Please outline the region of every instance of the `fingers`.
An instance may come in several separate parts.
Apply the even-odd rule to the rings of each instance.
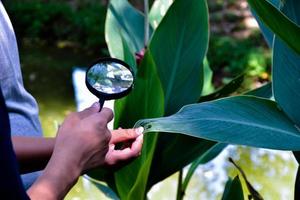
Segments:
[[[99,102],[96,102],[89,107],[80,112],[78,112],[78,115],[80,119],[83,119],[93,114],[98,113],[100,109],[100,105]]]
[[[123,161],[129,160],[131,158],[137,157],[141,153],[143,141],[143,135],[139,135],[136,139],[132,144],[131,147],[126,148],[121,150],[115,150],[114,147],[116,145],[112,144],[111,143],[110,148],[106,156],[106,163],[109,165],[116,165],[118,162]]]
[[[136,129],[122,129],[120,128],[116,130],[112,130],[111,132],[112,136],[110,143],[113,144],[114,144],[127,141],[130,140],[136,139],[138,136],[142,134],[144,129],[141,127],[140,127]]]
[[[104,107],[100,112],[99,114],[104,117],[107,121],[107,123],[111,121],[113,119],[114,115],[111,109]]]
[[[110,122],[113,118],[114,116],[112,110],[108,108],[106,108],[104,107],[99,113],[100,107],[100,106],[99,102],[95,102],[91,107],[87,108],[84,110],[80,112],[78,112],[78,115],[80,119],[85,119],[83,118],[91,117],[95,119],[96,121],[100,120],[105,123],[106,123]],[[96,115],[97,116],[92,116],[92,115]]]
[[[114,115],[111,109],[104,107],[99,113],[100,107],[100,106],[99,102],[96,102],[89,107],[80,112],[78,112],[80,119],[83,119],[90,116],[94,114],[99,114],[103,116],[107,121],[108,122],[112,120]]]

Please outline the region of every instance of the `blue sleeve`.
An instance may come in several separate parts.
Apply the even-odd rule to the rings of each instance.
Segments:
[[[10,133],[10,126],[6,106],[3,97],[1,87],[0,90],[0,192],[1,198],[6,199],[14,199],[18,200],[29,199],[23,186],[20,176],[18,168],[18,164],[16,158],[16,156],[13,150]]]

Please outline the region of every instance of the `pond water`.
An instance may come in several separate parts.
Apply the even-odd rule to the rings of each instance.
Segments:
[[[197,200],[200,199],[210,200],[220,199],[228,176],[234,177],[238,173],[232,164],[227,161],[228,157],[232,157],[236,162],[245,172],[249,180],[266,200],[288,200],[293,199],[294,185],[297,164],[291,152],[274,151],[244,147],[229,146],[224,152],[211,162],[199,167],[193,177],[187,189],[185,199]],[[75,107],[71,76],[72,66],[79,65],[89,64],[89,57],[84,57],[76,56],[72,53],[62,53],[57,50],[53,51],[48,49],[31,49],[21,50],[22,69],[24,74],[24,79],[25,85],[33,94],[37,99],[40,107],[40,116],[45,136],[54,136],[58,126],[67,114],[76,109]],[[68,195],[66,199],[74,200],[85,199],[109,199],[87,180],[81,177],[78,183]],[[148,194],[149,199],[159,200],[168,199],[175,199],[177,183],[177,173],[162,182],[154,186]],[[244,191],[248,191],[243,184]]]

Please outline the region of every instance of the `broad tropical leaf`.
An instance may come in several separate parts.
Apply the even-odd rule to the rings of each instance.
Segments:
[[[253,15],[257,21],[264,37],[267,42],[268,45],[271,49],[273,45],[273,43],[274,33],[263,23],[257,15],[255,11],[252,8],[251,11]],[[270,3],[278,9],[279,9],[280,4],[280,0],[268,0]]]
[[[255,147],[285,150],[300,150],[300,132],[282,111],[278,109],[277,104],[270,100],[249,96],[237,96],[204,103],[185,106],[177,113],[168,117],[152,119],[147,119],[137,122],[136,126],[145,126],[145,133],[159,131],[163,132],[180,133],[200,138],[226,143],[245,145]]]
[[[162,82],[165,99],[165,114],[168,115],[177,111],[184,105],[196,102],[201,94],[203,82],[203,67],[202,63],[206,53],[208,42],[208,13],[206,1],[191,0],[188,4],[183,0],[176,0],[170,7],[157,28],[151,40],[149,50],[151,51],[160,78]],[[154,184],[164,179],[191,162],[212,147],[216,143],[199,139],[195,140],[194,138],[179,134],[175,134],[160,133],[158,137],[154,158],[150,173],[148,186],[149,188]],[[185,148],[184,152],[180,151]],[[173,155],[177,155],[175,159]]]
[[[264,24],[274,32],[276,36],[277,36],[282,40],[299,55],[300,53],[300,42],[299,38],[300,32],[300,28],[297,24],[292,21],[285,15],[279,11],[279,10],[266,0],[248,0],[248,2],[253,10],[254,10]],[[295,0],[284,0],[286,1],[282,1],[284,5],[288,3],[291,3],[297,6],[297,2],[299,3],[299,1]],[[288,32],[290,34],[285,34]],[[297,11],[295,14],[297,15]],[[297,9],[296,6],[295,9]]]
[[[115,127],[131,128],[138,119],[148,116],[162,116],[164,108],[163,105],[163,94],[160,82],[157,75],[153,61],[149,52],[147,52],[142,62],[138,71],[133,91],[126,97],[115,102]],[[154,150],[156,143],[157,134],[151,134],[144,137],[144,142],[142,155],[132,163],[115,173],[115,183],[118,194],[121,199],[144,199],[146,192],[146,188],[150,169],[153,157]]]
[[[155,31],[149,46],[152,55],[163,87],[165,99],[165,109],[167,115],[171,114],[179,110],[184,105],[196,102],[200,96],[203,84],[203,70],[202,65],[208,46],[208,10],[206,1],[192,0],[188,3],[184,0],[176,0],[170,7],[168,11]]]
[[[123,47],[122,36],[123,36],[129,47],[134,53],[140,51],[144,46],[144,15],[137,10],[126,0],[111,0],[108,7],[105,25],[105,37],[109,52],[111,56],[116,58],[123,59]]]
[[[300,54],[297,54],[276,36],[275,38],[273,50],[273,86],[274,96],[279,105],[288,116],[300,127],[300,111],[299,107],[300,97]],[[300,25],[300,1],[296,0],[285,1],[282,11],[283,13],[296,23]],[[286,31],[287,35],[289,38],[290,33]],[[298,35],[298,41],[300,41],[300,35]]]
[[[131,51],[131,50],[128,45],[123,36],[121,35],[123,50],[124,55],[123,56],[123,60],[126,61],[127,64],[132,67],[132,69],[135,75],[137,74],[137,65],[135,57],[135,53]]]

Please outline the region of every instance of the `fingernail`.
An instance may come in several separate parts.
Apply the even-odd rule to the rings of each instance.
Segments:
[[[135,130],[138,135],[141,135],[143,133],[144,129],[143,127],[138,127],[140,128],[136,128]]]
[[[94,102],[96,103],[93,103],[91,107],[99,107],[99,102]]]

